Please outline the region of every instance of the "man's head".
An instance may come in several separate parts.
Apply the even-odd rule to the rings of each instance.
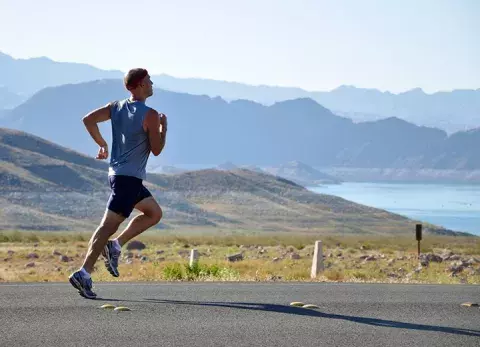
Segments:
[[[124,82],[126,89],[130,91],[132,95],[138,98],[145,99],[153,95],[153,84],[148,73],[146,69],[139,68],[135,68],[128,71],[124,78]]]

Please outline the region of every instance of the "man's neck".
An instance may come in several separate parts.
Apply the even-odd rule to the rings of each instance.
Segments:
[[[130,101],[135,102],[145,102],[146,98],[140,97],[132,94],[129,99]]]

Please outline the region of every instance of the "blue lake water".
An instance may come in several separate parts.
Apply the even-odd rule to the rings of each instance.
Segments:
[[[480,235],[480,185],[453,184],[449,185],[443,184],[413,184],[379,183],[352,183],[348,182],[337,185],[326,185],[319,187],[308,187],[310,191],[338,196],[354,202],[385,210],[419,220],[439,225],[451,230],[468,232],[473,234]]]

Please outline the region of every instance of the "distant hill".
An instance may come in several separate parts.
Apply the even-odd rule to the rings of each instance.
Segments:
[[[25,99],[24,97],[11,91],[6,87],[4,87],[0,85],[0,109],[10,109],[15,107],[22,103]],[[1,118],[1,113],[0,115],[0,120]]]
[[[220,170],[224,170],[226,171],[238,169],[238,166],[237,166],[231,162],[227,161],[227,162],[222,163],[217,166],[216,168]]]
[[[285,178],[304,186],[313,186],[321,184],[338,184],[342,181],[333,176],[326,174],[315,169],[303,163],[297,161],[293,161],[277,167],[270,168],[264,169],[269,173]]]
[[[414,170],[455,170],[466,171],[480,169],[480,157],[475,153],[480,143],[480,129],[456,133],[449,136],[442,130],[417,126],[397,118],[390,118],[371,122],[355,123],[349,119],[337,116],[311,99],[299,99],[280,102],[268,107],[247,100],[227,102],[220,98],[214,98],[177,93],[156,89],[155,94],[147,103],[153,107],[169,116],[169,136],[165,150],[160,157],[151,159],[151,167],[182,164],[201,165],[234,162],[239,167],[247,165],[276,167],[295,160],[316,168],[328,168]],[[97,147],[84,128],[81,118],[89,111],[112,100],[128,96],[120,80],[103,80],[43,89],[23,104],[4,114],[4,126],[28,132],[91,156],[95,155]],[[111,138],[110,122],[105,122],[100,127],[105,137],[109,142]],[[55,130],[52,124],[60,124],[62,131]],[[321,169],[324,173],[343,178]]]
[[[253,165],[244,165],[246,166],[242,166],[241,168],[252,171],[260,173],[266,173],[266,171],[265,171],[261,168],[257,166]]]
[[[180,228],[185,231],[191,228],[256,231],[294,231],[328,233],[343,233],[386,234],[411,233],[414,227],[414,221],[382,210],[371,208],[332,196],[313,193],[290,181],[270,175],[243,169],[224,171],[209,169],[169,175],[149,174],[146,184],[164,209],[164,218],[160,228]],[[87,157],[30,134],[0,128],[0,229],[83,230],[92,230],[100,220],[104,210],[108,192],[106,177],[106,164]],[[448,234],[455,234],[451,231],[436,227],[432,227],[425,232]]]
[[[179,78],[163,74],[152,76],[156,87],[174,92],[220,97],[226,101],[243,100],[250,100],[268,106],[283,101],[302,98],[309,98],[316,101],[338,115],[349,118],[356,122],[376,120],[395,117],[419,125],[438,128],[451,133],[478,127],[478,121],[480,114],[480,89],[472,90],[459,90],[445,91],[428,94],[419,88],[396,94],[375,89],[367,89],[344,85],[330,91],[308,91],[300,88],[259,85],[249,85],[240,83],[196,78]],[[24,99],[46,87],[104,79],[122,79],[124,72],[102,70],[86,64],[59,62],[43,57],[28,59],[15,59],[0,52],[0,84],[15,94],[3,101],[0,90],[0,109],[18,104],[18,95]]]
[[[358,121],[375,120],[380,117],[385,118],[396,117],[415,124],[443,129],[449,133],[477,128],[480,114],[480,88],[475,90],[460,90],[444,91],[427,94],[422,89],[417,88],[398,94],[371,89],[363,89],[350,86],[342,86],[329,92],[314,92],[311,97],[334,112]]]

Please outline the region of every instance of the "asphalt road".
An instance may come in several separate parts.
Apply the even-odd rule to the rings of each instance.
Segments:
[[[462,285],[420,285],[293,283],[103,283],[94,285],[99,297],[95,300],[83,299],[68,283],[8,284],[0,284],[0,346],[189,346],[407,346],[480,346],[480,308],[460,306],[465,302],[480,302],[480,286]],[[127,306],[132,311],[120,312],[98,308],[105,303]],[[293,300],[318,305],[319,309],[308,309],[289,306]]]

